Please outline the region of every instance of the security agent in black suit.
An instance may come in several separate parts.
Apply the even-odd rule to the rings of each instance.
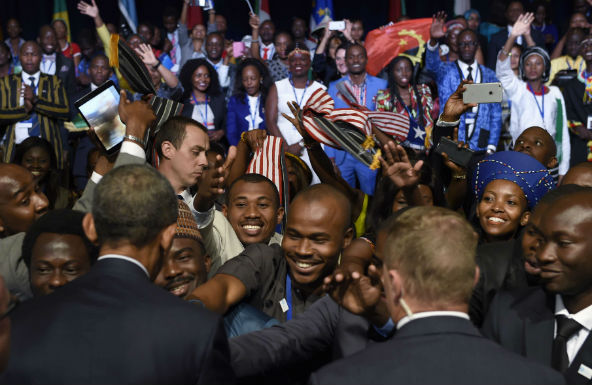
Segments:
[[[492,35],[487,50],[487,67],[495,71],[497,58],[499,52],[503,47],[508,38],[509,34],[508,28],[504,27],[502,30]],[[518,39],[517,43],[523,46],[538,46],[545,49],[545,43],[543,34],[536,30],[531,26],[530,34],[522,36]],[[521,0],[513,0],[508,3],[505,12],[505,16],[508,23],[508,27],[512,26],[520,15],[524,13],[524,6]]]
[[[592,188],[583,187],[579,190],[565,195],[553,202],[544,212],[539,225],[533,229],[541,235],[542,243],[536,253],[542,287],[538,287],[512,292],[502,292],[494,299],[482,329],[483,334],[510,350],[562,371],[567,382],[571,384],[592,383],[592,340],[589,335],[592,324],[592,240],[589,233],[592,223]]]
[[[384,384],[473,384],[480,383],[503,384],[523,384],[564,383],[559,373],[509,352],[482,337],[468,319],[468,302],[479,273],[475,263],[477,236],[468,222],[458,214],[443,208],[422,206],[411,209],[399,216],[388,230],[389,234],[382,251],[384,258],[383,281],[387,305],[392,319],[397,325],[397,331],[391,340],[371,347],[346,359],[334,363],[313,374],[311,378],[313,384]]]
[[[163,256],[170,247],[176,229],[177,201],[173,189],[165,178],[153,168],[145,165],[129,165],[119,167],[106,174],[96,187],[92,211],[83,219],[83,227],[89,239],[101,242],[100,258],[90,272],[52,294],[24,305],[10,318],[13,324],[11,357],[8,368],[0,382],[9,383],[113,384],[117,383],[206,384],[230,383],[234,381],[232,369],[228,366],[229,356],[226,335],[220,318],[197,305],[185,302],[151,283],[160,269]]]

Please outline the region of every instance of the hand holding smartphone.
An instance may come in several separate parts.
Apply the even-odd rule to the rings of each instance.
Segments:
[[[500,82],[496,83],[479,83],[465,84],[465,90],[463,93],[463,103],[468,104],[474,103],[478,104],[489,103],[501,103],[502,99],[502,94],[503,90]]]
[[[439,154],[446,153],[450,161],[462,167],[467,168],[469,162],[474,153],[473,151],[468,148],[462,147],[459,148],[458,143],[446,137],[441,137],[434,151]]]

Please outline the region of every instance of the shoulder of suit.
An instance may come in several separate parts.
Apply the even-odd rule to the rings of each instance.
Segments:
[[[533,287],[528,287],[511,290],[503,290],[498,292],[497,297],[499,302],[511,308],[519,308],[526,304],[530,305],[536,303],[544,304],[547,300],[547,293],[539,286],[531,286]]]

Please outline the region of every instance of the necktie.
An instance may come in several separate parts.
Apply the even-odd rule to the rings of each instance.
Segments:
[[[268,54],[269,48],[264,47],[263,50],[264,51],[263,60],[268,60]]]
[[[468,66],[467,71],[468,69],[468,73],[467,80],[473,81],[474,80],[472,74],[472,67],[470,66]]]
[[[552,354],[552,367],[561,372],[563,372],[569,367],[569,360],[566,349],[567,341],[581,329],[583,326],[574,320],[562,315],[558,315],[556,318],[557,326],[557,334],[553,343]]]
[[[29,78],[30,83],[29,84],[31,88],[35,89],[35,77],[32,76],[30,77]]]

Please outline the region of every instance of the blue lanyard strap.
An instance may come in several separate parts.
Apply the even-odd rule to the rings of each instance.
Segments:
[[[300,99],[299,101],[298,98],[296,94],[295,87],[292,78],[291,74],[290,73],[289,79],[294,95],[294,96],[299,107],[301,107],[308,87],[309,85],[309,80],[307,80],[304,90]]]
[[[545,108],[544,101],[544,97],[545,93],[544,84],[542,87],[542,109],[536,97],[536,95],[530,84],[528,83],[527,85],[529,90],[532,94],[535,101],[540,114],[544,122],[544,106]]]
[[[286,300],[288,309],[286,314],[287,320],[291,320],[292,318],[292,299],[291,280],[289,274],[290,273],[287,273],[286,278]]]
[[[203,124],[209,131],[208,122],[208,112],[209,98],[210,97],[206,96],[205,107],[204,106],[205,112],[205,118],[204,115],[199,108],[199,104],[201,104],[201,103],[197,101],[193,92],[191,93],[193,101],[202,119]]]
[[[248,95],[247,97],[247,101],[249,106],[249,110],[250,118],[252,125],[252,129],[256,129],[258,127],[255,127],[256,118],[258,114],[260,102],[261,95],[259,95],[257,99],[257,103],[256,106],[255,111],[251,111],[251,105],[248,101]]]

